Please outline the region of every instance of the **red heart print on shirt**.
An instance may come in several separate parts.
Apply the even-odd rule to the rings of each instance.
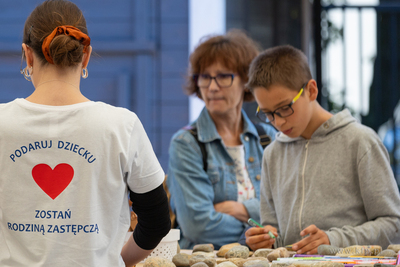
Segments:
[[[65,163],[58,164],[53,170],[48,164],[39,164],[35,166],[32,170],[32,175],[34,180],[42,190],[54,200],[58,195],[62,193],[72,180],[74,173],[74,169],[70,165]]]

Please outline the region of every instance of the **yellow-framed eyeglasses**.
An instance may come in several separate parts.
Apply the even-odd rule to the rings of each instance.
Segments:
[[[292,106],[300,97],[308,83],[307,81],[302,87],[299,92],[294,98],[291,102],[291,103],[282,107],[276,109],[275,111],[271,112],[264,112],[260,110],[259,106],[258,105],[256,115],[262,122],[267,123],[273,122],[275,118],[274,116],[275,114],[280,117],[283,118],[287,117],[293,114],[294,112]]]

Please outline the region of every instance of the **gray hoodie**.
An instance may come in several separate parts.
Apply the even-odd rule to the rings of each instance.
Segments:
[[[285,246],[301,240],[300,232],[308,226],[312,224],[325,231],[329,238],[331,245],[342,247],[353,245],[381,245],[384,250],[391,243],[400,243],[400,199],[398,189],[390,165],[387,151],[377,135],[373,130],[357,122],[347,109],[332,117],[318,128],[309,140],[300,137],[296,138],[291,138],[279,132],[274,142],[268,146],[264,153],[261,187],[261,219],[263,225],[271,225],[277,228],[279,236],[276,241],[275,247]]]

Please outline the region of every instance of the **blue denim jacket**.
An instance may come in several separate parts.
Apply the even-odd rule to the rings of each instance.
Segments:
[[[177,217],[177,221],[181,230],[180,246],[184,249],[191,249],[195,244],[206,243],[212,243],[218,249],[225,244],[237,242],[246,226],[246,224],[227,214],[216,212],[213,205],[228,200],[237,201],[238,191],[234,164],[226,149],[206,108],[204,108],[197,120],[191,125],[196,126],[199,140],[205,143],[207,154],[207,172],[204,171],[202,154],[198,143],[189,131],[182,129],[175,133],[172,138],[169,150],[169,162],[167,183],[171,196],[170,204]],[[259,137],[256,129],[247,116],[242,110],[242,116],[244,120],[244,129],[240,137],[244,146],[246,166],[251,180],[255,189],[256,198],[247,200],[243,203],[251,217],[258,221],[260,220],[259,212],[260,182],[261,165],[263,150],[259,142]],[[264,125],[267,134],[274,140],[276,131],[272,126]]]

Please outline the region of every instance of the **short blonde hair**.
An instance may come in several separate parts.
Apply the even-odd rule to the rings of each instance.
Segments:
[[[267,49],[259,54],[251,63],[249,71],[249,79],[246,85],[251,91],[256,87],[263,87],[267,89],[272,85],[281,85],[293,90],[298,91],[304,83],[312,79],[312,77],[307,58],[302,51],[289,45],[283,45]]]
[[[184,88],[187,95],[196,94],[201,100],[200,90],[196,83],[193,79],[193,75],[201,73],[208,67],[214,63],[218,63],[238,74],[238,75],[245,84],[248,80],[248,73],[250,62],[260,53],[260,46],[255,41],[250,38],[242,31],[237,29],[229,30],[225,35],[206,36],[196,48],[190,56],[189,61],[189,68],[187,76],[187,83]],[[254,97],[250,91],[246,90],[244,94],[244,101],[254,101]]]

